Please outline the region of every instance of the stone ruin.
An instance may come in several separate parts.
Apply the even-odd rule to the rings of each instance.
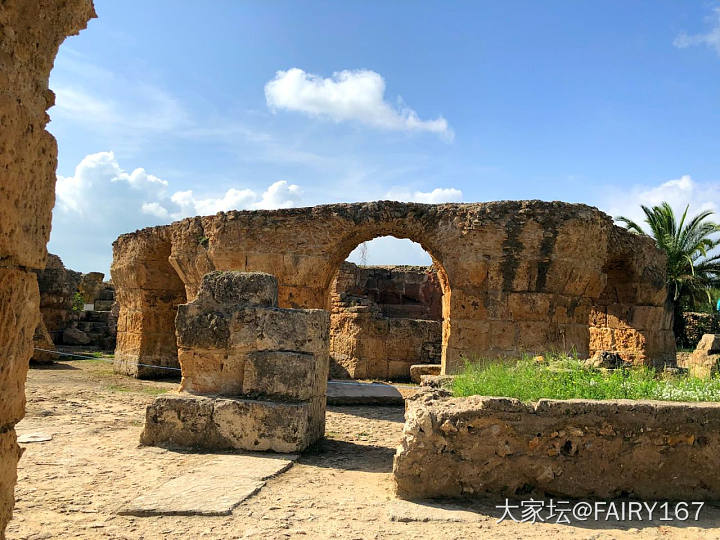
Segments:
[[[99,272],[81,273],[66,268],[58,255],[49,254],[44,269],[36,271],[40,296],[40,310],[42,318],[35,331],[34,346],[39,349],[54,350],[56,345],[79,346],[114,352],[116,342],[117,317],[119,308],[116,304],[113,283],[104,281],[104,274]],[[48,363],[58,358],[56,354],[35,350],[31,361],[37,363]],[[76,295],[83,306],[76,306]]]
[[[360,266],[344,261],[330,287],[330,370],[332,378],[361,378],[403,380],[410,378],[410,367],[415,364],[440,364],[442,343],[442,291],[437,273],[432,267],[412,266]]]
[[[324,435],[328,359],[329,317],[325,310],[278,309],[277,304],[277,281],[273,276],[263,273],[212,272],[204,276],[195,301],[179,306],[176,322],[177,340],[182,371],[180,393],[159,397],[148,408],[141,442],[150,445],[165,445],[219,449],[268,450],[280,452],[297,452],[306,448]]]
[[[441,369],[445,375],[460,371],[466,360],[551,352],[573,352],[586,358],[598,351],[617,352],[628,363],[660,366],[675,363],[675,347],[665,284],[665,257],[651,239],[627,232],[601,211],[586,205],[536,201],[507,201],[484,203],[434,205],[380,201],[264,211],[230,211],[212,216],[188,218],[169,225],[145,229],[119,237],[114,244],[112,274],[120,305],[116,359],[116,371],[136,376],[163,376],[165,372],[136,365],[178,366],[178,349],[173,327],[177,306],[196,298],[203,275],[214,270],[262,271],[277,275],[279,307],[332,310],[332,281],[344,260],[357,245],[374,237],[390,235],[419,242],[432,258],[442,293]]]
[[[682,361],[678,361],[678,365],[688,370],[691,376],[702,378],[710,378],[718,375],[720,366],[720,334],[704,334],[700,340],[695,350]]]
[[[393,475],[398,497],[409,499],[485,497],[518,499],[543,498],[674,500],[717,500],[720,496],[720,477],[715,472],[720,464],[720,408],[717,403],[690,403],[632,400],[562,400],[542,399],[534,403],[525,403],[513,398],[477,396],[457,398],[444,389],[423,389],[407,401],[402,439],[394,458]]]
[[[674,347],[664,289],[664,256],[648,241],[614,226],[609,216],[587,206],[528,201],[461,205],[423,205],[386,202],[258,212],[231,212],[203,218],[198,217],[120,237],[114,246],[113,278],[121,306],[117,350],[124,370],[136,362],[178,366],[174,321],[177,306],[195,299],[203,275],[213,270],[265,271],[277,275],[280,307],[326,308],[330,281],[338,266],[358,243],[387,234],[419,241],[436,261],[443,294],[442,367],[447,374],[459,370],[464,356],[512,353],[522,350],[575,347],[581,355],[608,348],[637,363],[656,364],[672,361]],[[9,0],[0,11],[0,24],[4,30],[0,45],[0,255],[0,457],[0,538],[12,513],[17,463],[21,455],[14,428],[24,415],[24,383],[33,348],[33,336],[40,320],[40,296],[34,271],[45,267],[56,179],[57,145],[46,127],[55,96],[47,85],[57,49],[68,35],[77,34],[95,14],[91,0],[47,0],[41,3]]]

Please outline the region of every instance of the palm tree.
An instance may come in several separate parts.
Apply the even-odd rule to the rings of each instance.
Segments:
[[[649,236],[653,237],[658,247],[667,253],[667,283],[674,306],[676,325],[681,324],[680,315],[683,310],[694,309],[698,304],[711,301],[711,288],[720,286],[720,254],[711,253],[720,243],[720,238],[713,236],[720,231],[720,225],[707,220],[714,212],[704,211],[694,217],[686,224],[688,205],[678,223],[671,207],[666,201],[659,205],[651,207],[641,206],[646,217],[644,221],[649,226],[650,232]],[[624,223],[627,229],[636,233],[648,235],[637,223],[630,219],[622,216],[616,219]]]

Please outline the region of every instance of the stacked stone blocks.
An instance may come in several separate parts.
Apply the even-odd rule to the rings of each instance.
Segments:
[[[329,316],[325,310],[277,309],[277,281],[273,276],[263,273],[229,272],[211,272],[204,277],[197,297],[193,302],[179,306],[176,321],[178,352],[183,375],[179,394],[159,397],[148,409],[142,443],[287,452],[303,450],[323,436],[328,365]]]

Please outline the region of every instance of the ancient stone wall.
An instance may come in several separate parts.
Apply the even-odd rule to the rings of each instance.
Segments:
[[[40,309],[43,321],[53,341],[58,344],[62,343],[62,333],[64,329],[70,326],[75,319],[76,314],[73,310],[74,295],[78,290],[82,277],[81,273],[66,268],[58,255],[48,254],[45,266],[42,270],[36,271],[40,295]]]
[[[430,267],[402,266],[383,266],[361,267],[345,261],[340,267],[330,287],[330,369],[332,378],[372,378],[401,380],[410,378],[410,365],[440,363],[441,358],[442,316],[442,291],[436,271]]]
[[[330,288],[330,312],[336,312],[348,305],[367,305],[376,308],[384,317],[435,320],[442,320],[442,291],[437,272],[433,267],[396,265],[386,266],[360,266],[345,260],[340,266]]]
[[[408,401],[402,442],[395,455],[394,476],[398,495],[404,498],[472,497],[543,498],[547,496],[602,499],[627,498],[650,500],[717,500],[720,496],[720,477],[708,473],[720,467],[720,406],[715,403],[680,403],[643,401],[541,400],[536,403],[523,403],[515,399],[485,397],[451,398],[445,390],[425,390]]]
[[[178,365],[169,324],[175,305],[195,296],[202,275],[213,269],[269,272],[278,277],[280,307],[322,308],[328,306],[331,280],[350,252],[360,243],[379,236],[390,235],[419,242],[433,259],[443,292],[443,371],[450,374],[461,369],[466,359],[552,350],[576,351],[583,357],[602,347],[617,351],[634,362],[658,363],[675,361],[669,311],[665,304],[664,257],[649,238],[634,235],[612,224],[611,218],[593,207],[555,202],[527,201],[432,205],[383,201],[369,203],[341,204],[269,211],[241,211],[187,219],[168,225],[121,236],[114,244],[113,278],[121,306],[117,357],[138,362]]]
[[[57,152],[55,140],[45,129],[48,119],[46,109],[54,103],[54,94],[48,89],[48,79],[58,47],[67,35],[77,33],[94,14],[91,0],[5,0],[0,7],[0,397],[0,537],[4,537],[4,529],[11,515],[17,462],[20,455],[13,426],[24,416],[24,385],[34,332],[40,319],[37,279],[32,270],[44,268],[56,179]]]
[[[115,303],[114,286],[109,282],[104,282],[104,273],[92,272],[85,274],[65,268],[59,256],[49,253],[44,270],[36,271],[40,295],[40,309],[42,316],[42,322],[36,331],[35,348],[48,349],[46,332],[51,344],[75,346],[79,345],[106,350],[114,350],[116,343],[117,313],[113,310]],[[45,363],[58,357],[37,350],[32,360],[39,363]],[[93,309],[84,310],[83,306],[93,305]]]
[[[675,337],[678,346],[689,348],[696,348],[704,334],[720,334],[720,313],[682,312],[681,331],[681,335]]]
[[[325,415],[325,391],[327,386],[329,317],[326,310],[277,309],[277,280],[266,273],[213,272],[204,276],[197,298],[192,302],[178,306],[176,329],[182,375],[180,395],[160,397],[148,408],[145,427],[141,440],[145,444],[168,444],[219,449],[228,448],[293,452],[303,450],[324,435]]]

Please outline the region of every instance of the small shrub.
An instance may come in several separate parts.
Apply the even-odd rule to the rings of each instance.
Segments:
[[[76,292],[73,297],[72,306],[72,310],[77,312],[78,311],[83,311],[85,303],[83,295],[79,292]]]

